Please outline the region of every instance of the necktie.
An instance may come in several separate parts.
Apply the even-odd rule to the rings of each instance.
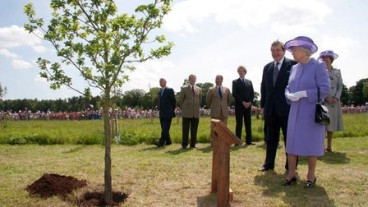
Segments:
[[[222,98],[222,94],[221,87],[218,87],[218,92],[220,97]]]
[[[162,97],[164,92],[164,88],[162,89],[161,90],[161,97]]]
[[[192,88],[192,93],[194,93],[194,86],[190,87]]]
[[[278,67],[280,63],[278,62],[276,62],[276,64],[273,70],[273,85],[275,85],[275,81],[276,82],[279,71]]]

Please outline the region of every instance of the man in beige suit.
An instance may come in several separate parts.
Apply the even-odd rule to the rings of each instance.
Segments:
[[[183,118],[182,125],[182,149],[186,149],[188,144],[189,129],[190,129],[191,135],[190,148],[196,148],[197,132],[199,121],[199,113],[200,105],[202,98],[202,93],[201,88],[195,85],[196,81],[196,76],[192,74],[189,77],[189,85],[182,87],[180,92],[178,104],[182,111],[182,120]]]
[[[216,86],[210,88],[206,96],[206,103],[210,108],[210,115],[212,119],[218,119],[227,124],[228,116],[228,107],[230,106],[231,102],[231,94],[229,88],[222,86],[223,80],[223,76],[221,75],[217,75],[215,80]],[[211,147],[213,143],[213,141],[214,133],[212,129],[211,130]]]

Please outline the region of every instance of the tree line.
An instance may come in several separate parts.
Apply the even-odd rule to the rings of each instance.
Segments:
[[[68,112],[84,110],[93,106],[96,109],[100,108],[101,100],[100,96],[91,97],[77,96],[65,99],[48,100],[26,99],[4,100],[6,86],[3,88],[0,83],[0,110],[5,111],[9,110],[16,111],[28,109],[33,112],[38,111],[51,111],[55,112],[64,111]],[[113,103],[114,107],[118,107],[122,109],[130,108],[153,109],[157,107],[159,87],[153,87],[147,92],[141,89],[134,89],[123,92],[125,93],[116,94],[113,98],[114,102]],[[356,106],[365,105],[368,101],[368,78],[357,81],[357,85],[348,88],[344,84],[341,99],[342,105],[352,105]],[[202,101],[201,106],[206,108],[205,97],[209,88],[214,87],[213,83],[205,82],[207,83],[197,83],[196,85],[202,88]],[[259,107],[259,93],[255,92],[255,105]],[[179,92],[175,93],[178,97]]]

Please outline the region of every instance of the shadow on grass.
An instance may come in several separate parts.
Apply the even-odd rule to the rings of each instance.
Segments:
[[[198,151],[201,151],[203,153],[212,153],[213,150],[211,146],[209,144],[209,146],[202,148],[198,148]]]
[[[189,152],[193,150],[194,149],[188,148],[184,149],[180,148],[179,149],[167,151],[166,153],[174,155],[177,155],[183,153]]]
[[[210,194],[203,196],[197,197],[197,207],[217,207],[217,198],[215,193],[210,193]]]
[[[139,151],[150,151],[157,150],[155,151],[159,150],[162,150],[166,147],[158,147],[154,145],[150,145],[150,146]]]
[[[63,153],[73,153],[83,149],[86,148],[86,145],[80,145],[75,147],[74,147],[66,151],[62,152]]]
[[[282,199],[287,206],[327,206],[325,207],[335,206],[333,200],[330,199],[326,191],[323,187],[318,185],[318,179],[315,187],[311,189],[304,189],[304,180],[298,180],[297,184],[293,184],[290,186],[281,186],[281,182],[285,179],[285,175],[281,174],[277,174],[272,171],[265,173],[261,175],[257,175],[254,180],[255,184],[260,186],[264,186],[263,196],[270,197],[278,197]]]
[[[318,159],[321,161],[330,164],[346,164],[350,163],[350,159],[346,156],[346,153],[336,152],[327,152],[329,153],[324,153],[326,154],[322,157]]]

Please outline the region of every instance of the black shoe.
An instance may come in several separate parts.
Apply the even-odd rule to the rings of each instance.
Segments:
[[[188,147],[186,146],[182,146],[182,148],[180,149],[184,150]]]
[[[166,142],[166,146],[171,145],[172,144],[171,140],[170,142]]]
[[[263,166],[257,170],[260,171],[264,172],[269,170],[273,170],[273,168],[269,168]]]
[[[191,149],[196,149],[198,147],[194,146],[190,146]]]
[[[256,145],[254,143],[250,142],[251,143],[246,143],[246,145]]]
[[[283,186],[288,186],[292,184],[292,183],[296,183],[297,181],[297,180],[296,176],[293,176],[290,180],[286,179],[280,184]]]
[[[313,188],[314,187],[316,182],[316,178],[315,177],[314,181],[309,181],[308,179],[305,183],[304,188],[308,188],[306,189]]]
[[[159,147],[163,147],[164,145],[164,144],[157,142],[159,143],[155,143],[156,146]]]

